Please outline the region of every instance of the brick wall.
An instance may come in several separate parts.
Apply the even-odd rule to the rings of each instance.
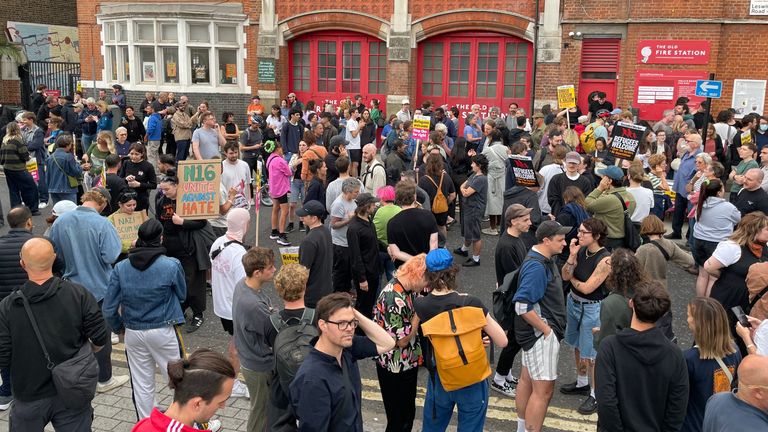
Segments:
[[[342,9],[357,12],[362,14],[375,16],[387,21],[391,18],[394,3],[392,0],[376,1],[340,2],[333,0],[326,0],[304,1],[292,0],[286,1],[276,0],[276,13],[281,20],[301,14],[321,10],[337,10]],[[354,25],[354,20],[348,20],[346,25]],[[335,30],[342,30],[346,28],[342,27]]]
[[[196,107],[203,101],[207,101],[211,110],[215,114],[217,121],[220,122],[222,113],[227,111],[235,114],[236,123],[242,128],[247,127],[246,111],[247,107],[250,103],[250,97],[247,95],[235,95],[215,93],[196,93],[187,95],[189,96],[191,106]],[[133,106],[137,111],[145,97],[144,92],[134,91],[125,91],[127,105]],[[176,93],[177,101],[181,94]]]
[[[441,12],[455,10],[466,9],[468,6],[467,2],[462,0],[424,0],[422,1],[409,1],[409,11],[415,21],[416,20]],[[480,1],[471,2],[471,6],[476,8],[495,11],[511,12],[526,16],[535,16],[535,1],[484,0]],[[470,24],[471,18],[467,17],[466,22]],[[544,1],[541,1],[542,11]]]

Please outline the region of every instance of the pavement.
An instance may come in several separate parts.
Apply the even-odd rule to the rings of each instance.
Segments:
[[[129,383],[122,387],[107,393],[97,395],[93,403],[95,412],[94,431],[115,432],[129,431],[136,420]],[[480,267],[462,268],[459,273],[459,291],[470,293],[480,298],[485,305],[490,307],[492,293],[495,288],[495,277],[493,255],[498,237],[484,236]],[[562,395],[556,388],[544,426],[545,431],[594,432],[598,415],[583,416],[576,411],[583,397]],[[673,326],[681,348],[685,349],[692,346],[692,337],[686,322],[686,305],[694,295],[695,277],[670,264],[668,285],[673,304]],[[366,431],[383,432],[386,426],[386,420],[373,361],[361,361],[360,365],[363,388],[363,417]],[[201,346],[225,353],[228,338],[214,314],[209,294],[205,324],[197,332],[183,335],[188,353]],[[507,432],[515,430],[517,417],[514,400],[491,391],[486,422],[484,430],[490,432]],[[229,399],[226,408],[217,413],[225,431],[243,431],[248,414],[248,401],[243,399]],[[268,238],[270,209],[264,206],[258,214],[258,224],[252,224],[244,243],[256,244],[255,226],[259,226],[261,246],[273,248],[280,264],[278,245]],[[560,353],[558,387],[575,380],[575,370],[572,349],[563,346]],[[413,431],[421,430],[422,409],[426,392],[426,371],[422,369],[419,373],[417,401],[417,418]],[[128,374],[122,342],[113,347],[114,374]],[[158,405],[163,409],[171,403],[171,392],[157,375]],[[50,215],[50,206],[42,211],[42,216],[34,217],[35,233],[42,235],[46,227],[44,219]],[[461,241],[459,231],[456,227],[448,231],[447,248],[455,248]],[[9,206],[8,194],[5,181],[0,181],[0,200],[5,214]],[[0,412],[0,430],[8,430],[8,411]],[[294,246],[298,246],[304,234],[296,231],[288,235]],[[270,283],[264,290],[272,297],[274,305],[282,305]],[[511,369],[516,376],[520,370],[520,355]],[[454,416],[448,431],[455,431],[456,416]],[[8,231],[7,225],[0,229],[0,236]],[[495,352],[494,364],[500,352],[498,348]]]

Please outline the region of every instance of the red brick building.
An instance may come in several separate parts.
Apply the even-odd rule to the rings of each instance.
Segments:
[[[746,112],[766,110],[764,81],[768,76],[765,54],[768,50],[768,15],[760,15],[765,0],[649,0],[643,1],[551,0],[525,1],[479,0],[468,5],[457,0],[428,1],[392,0],[346,4],[324,0],[310,2],[271,0],[215,3],[201,2],[116,1],[82,0],[77,2],[83,78],[88,88],[94,78],[98,88],[120,82],[134,101],[146,91],[168,90],[210,100],[217,110],[231,107],[240,113],[252,94],[260,94],[264,103],[272,103],[295,91],[301,101],[332,102],[356,94],[381,99],[387,112],[395,112],[406,97],[416,105],[427,99],[468,109],[471,103],[505,108],[512,101],[529,110],[547,103],[556,104],[556,86],[575,84],[578,104],[585,110],[587,94],[596,88],[605,91],[616,106],[637,108],[641,117],[653,118],[681,95],[692,96],[696,81],[713,73],[724,83],[723,98],[714,102],[714,111],[737,103],[749,105]],[[734,103],[734,85],[738,94]]]

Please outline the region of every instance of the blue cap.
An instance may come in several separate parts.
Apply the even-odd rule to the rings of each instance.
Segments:
[[[601,170],[596,170],[597,175],[606,176],[614,180],[622,180],[625,175],[621,168],[615,165],[611,165]]]
[[[439,248],[429,252],[426,257],[425,263],[427,271],[432,272],[440,271],[447,269],[451,267],[453,263],[453,256],[447,249],[443,248]]]

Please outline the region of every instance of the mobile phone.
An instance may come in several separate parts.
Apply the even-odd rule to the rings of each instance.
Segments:
[[[746,328],[751,328],[751,324],[748,319],[741,306],[735,306],[731,308],[731,309],[741,325]]]

